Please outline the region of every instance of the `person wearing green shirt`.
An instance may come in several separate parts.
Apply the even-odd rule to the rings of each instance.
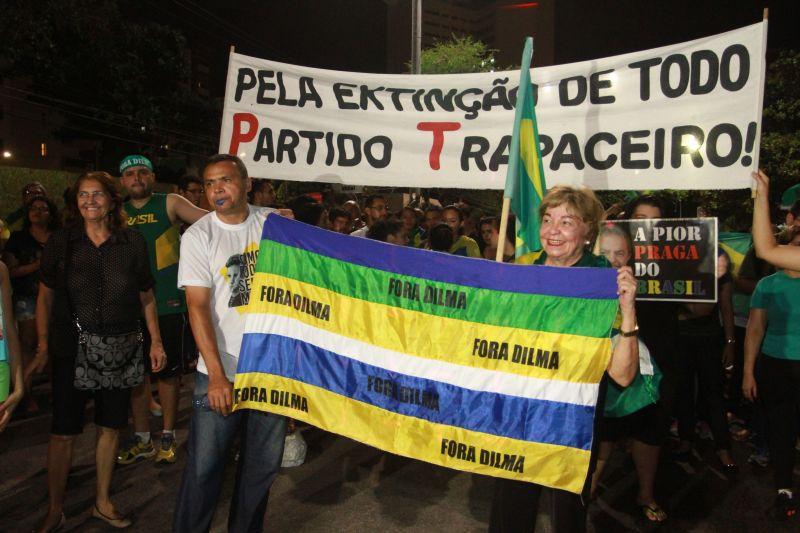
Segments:
[[[414,247],[418,248],[422,245],[424,231],[419,222],[423,216],[421,211],[417,208],[407,206],[402,209],[400,215],[400,219],[402,222],[408,238],[408,245]]]
[[[797,413],[800,408],[800,270],[783,269],[759,281],[751,297],[750,310],[745,341],[745,357],[742,386],[743,396],[752,401],[762,398],[767,417],[770,457],[774,467],[774,482],[777,493],[773,508],[773,516],[784,520],[797,514],[797,500],[792,489],[792,482],[796,440],[799,433]],[[800,250],[800,227],[790,227],[779,235],[778,242],[782,245]],[[761,368],[754,370],[758,359]]]
[[[167,355],[167,365],[160,372],[150,372],[151,376],[157,379],[163,419],[163,429],[160,448],[156,453],[150,438],[149,405],[151,400],[150,379],[146,376],[144,382],[133,390],[131,400],[135,434],[120,450],[117,463],[129,464],[137,460],[155,456],[158,463],[172,463],[176,462],[174,429],[178,410],[178,378],[182,371],[183,341],[187,336],[186,302],[183,293],[177,286],[177,275],[180,245],[180,224],[190,225],[208,213],[177,194],[161,194],[153,192],[153,185],[156,179],[151,161],[142,155],[131,155],[122,160],[119,168],[121,183],[130,197],[124,205],[128,226],[142,233],[147,244],[151,270],[156,282],[154,289],[160,327]]]
[[[464,218],[462,210],[457,205],[449,205],[443,209],[443,220],[453,231],[455,239],[450,249],[451,254],[474,258],[478,258],[482,257],[478,244],[474,239],[462,234],[462,227]]]

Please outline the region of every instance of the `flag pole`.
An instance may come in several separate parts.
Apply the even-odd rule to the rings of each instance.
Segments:
[[[761,74],[761,83],[760,87],[761,105],[758,112],[758,122],[759,126],[757,130],[757,140],[760,146],[760,137],[761,129],[760,125],[762,121],[763,107],[763,97],[765,82],[766,58],[762,58],[763,62]],[[769,10],[767,6],[763,10],[762,22],[768,22]],[[756,199],[756,185],[754,182],[751,186],[751,199]],[[756,156],[756,168],[758,172],[760,164]],[[763,38],[764,40],[764,49],[766,49],[766,31]]]
[[[497,262],[503,262],[503,254],[505,245],[511,198],[504,196],[503,200],[498,239],[498,243],[495,260]]]
[[[516,173],[517,159],[513,154],[518,153],[519,134],[516,131],[512,136],[507,172],[499,229],[498,242],[495,259],[496,262],[503,262],[503,254],[505,245],[511,198],[507,193],[508,189],[508,176]],[[523,80],[527,80],[529,76],[523,76],[522,68],[530,70],[532,51],[532,38],[526,38],[520,69],[519,85],[517,102],[515,106],[515,114],[514,127],[518,127],[522,109],[522,90]],[[528,51],[529,44],[531,49],[529,54]]]

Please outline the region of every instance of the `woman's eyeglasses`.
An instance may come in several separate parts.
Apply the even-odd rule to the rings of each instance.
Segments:
[[[93,200],[99,198],[101,199],[106,197],[108,195],[102,191],[79,191],[77,195],[79,199],[85,200],[91,197]]]

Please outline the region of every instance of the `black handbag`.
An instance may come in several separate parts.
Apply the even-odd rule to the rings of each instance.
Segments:
[[[73,386],[80,390],[115,389],[130,388],[142,383],[145,370],[143,356],[143,334],[140,328],[123,334],[101,334],[84,331],[74,315],[75,325],[78,331],[78,347],[75,362]]]
[[[65,289],[68,305],[78,336],[78,345],[75,359],[73,387],[80,390],[119,389],[133,387],[143,382],[144,375],[143,342],[143,334],[140,323],[135,330],[118,334],[94,333],[83,328],[79,321],[69,293],[68,281],[69,277],[68,271],[71,260],[71,247],[68,243],[65,261]]]

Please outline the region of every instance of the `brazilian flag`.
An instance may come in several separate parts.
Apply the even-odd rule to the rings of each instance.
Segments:
[[[749,233],[719,232],[719,246],[727,253],[731,260],[732,273],[735,277],[737,275],[745,256],[752,245],[752,235]]]
[[[720,232],[718,237],[719,241],[719,246],[727,253],[731,260],[731,272],[734,277],[737,277],[745,257],[752,244],[752,235],[748,233]],[[733,299],[734,314],[738,316],[748,316],[751,296],[740,292],[734,288]]]
[[[516,258],[541,250],[542,246],[539,237],[539,219],[538,210],[546,189],[531,82],[530,77],[530,67],[533,49],[533,39],[527,36],[525,44],[520,69],[519,87],[517,95],[516,110],[508,163],[504,197],[510,199],[510,208],[517,218],[516,233]]]

